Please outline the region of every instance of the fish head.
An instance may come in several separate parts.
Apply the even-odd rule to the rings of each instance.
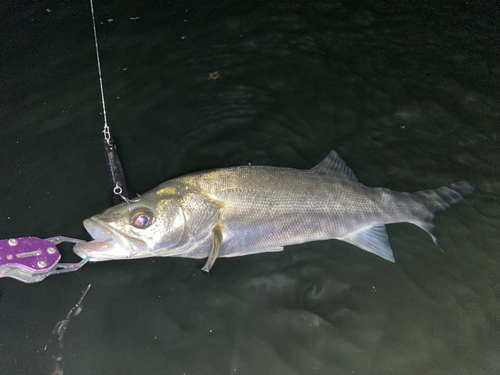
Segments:
[[[94,240],[90,242],[77,244],[74,248],[74,252],[82,258],[90,257],[90,261],[100,261],[148,257],[158,255],[158,252],[162,252],[162,256],[175,254],[175,250],[183,240],[185,224],[185,218],[181,206],[175,196],[158,200],[143,196],[140,200],[127,202],[111,207],[99,214],[87,219],[83,222],[85,228]],[[173,254],[168,254],[169,250]]]

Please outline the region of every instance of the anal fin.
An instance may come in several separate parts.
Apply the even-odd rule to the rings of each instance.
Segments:
[[[217,225],[213,230],[213,243],[206,263],[201,270],[207,272],[207,274],[212,267],[218,255],[223,236],[222,233],[221,229],[219,225]]]
[[[386,230],[384,225],[380,225],[378,226],[370,226],[359,231],[348,234],[348,235],[338,239],[352,244],[362,249],[372,253],[392,262],[395,262],[392,250],[388,241]]]

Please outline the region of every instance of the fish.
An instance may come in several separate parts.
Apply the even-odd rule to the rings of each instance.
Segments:
[[[416,225],[428,233],[437,245],[437,240],[433,233],[435,214],[461,201],[473,192],[474,187],[470,182],[462,181],[435,189],[410,192],[393,191],[382,187],[368,187],[359,182],[354,173],[334,150],[318,164],[310,170],[254,165],[223,168],[189,174],[166,181],[138,198],[113,206],[82,222],[93,241],[75,244],[74,251],[81,258],[89,257],[91,262],[169,256],[199,259],[208,258],[202,270],[208,272],[217,258],[241,256],[260,253],[282,251],[285,246],[332,239],[344,241],[391,262],[395,261],[385,228],[386,224],[406,222]]]

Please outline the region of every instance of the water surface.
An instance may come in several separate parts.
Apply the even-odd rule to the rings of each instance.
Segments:
[[[129,2],[99,1],[95,4],[109,123],[118,145],[131,192],[142,193],[170,178],[197,170],[248,164],[311,168],[335,148],[364,184],[406,191],[434,188],[460,180],[473,181],[477,190],[467,201],[436,217],[437,233],[443,253],[422,230],[407,223],[387,226],[396,261],[395,265],[343,242],[328,241],[288,247],[284,252],[218,260],[209,276],[199,271],[205,261],[165,258],[90,264],[77,273],[51,277],[38,284],[26,285],[10,279],[0,279],[0,361],[4,374],[50,374],[51,356],[44,350],[56,322],[63,319],[88,284],[92,283],[81,315],[72,319],[65,336],[65,374],[298,374],[491,374],[500,372],[500,276],[499,272],[500,218],[499,127],[500,119],[498,10],[492,5],[469,2],[461,6],[434,6],[420,2],[278,1],[173,1]],[[101,145],[102,115],[89,5],[84,2],[41,1],[25,6],[2,5],[1,82],[1,185],[0,238],[65,235],[88,239],[81,221],[113,204]],[[66,247],[64,259],[77,260]],[[209,74],[218,71],[219,78],[210,81]]]

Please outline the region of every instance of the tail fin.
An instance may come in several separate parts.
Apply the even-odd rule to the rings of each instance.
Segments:
[[[428,210],[429,211],[427,215],[414,222],[417,225],[430,234],[435,244],[437,244],[437,240],[432,232],[435,227],[433,220],[435,213],[448,209],[451,205],[456,204],[464,200],[466,196],[470,195],[474,190],[474,186],[469,182],[465,181],[461,181],[448,186],[444,186],[434,190],[425,190],[414,193],[415,196],[419,197]]]

